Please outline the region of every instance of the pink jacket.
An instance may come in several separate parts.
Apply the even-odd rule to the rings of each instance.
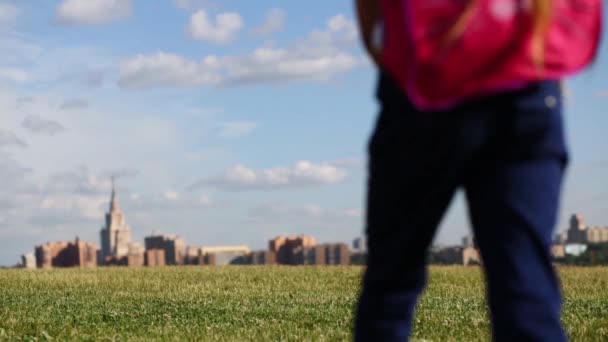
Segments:
[[[417,107],[424,110],[442,110],[473,98],[520,87],[532,81],[547,79],[559,79],[581,70],[592,62],[597,52],[600,39],[602,22],[602,0],[554,0],[554,17],[545,40],[544,66],[540,69],[532,57],[532,31],[531,0],[476,0],[479,4],[462,36],[453,43],[446,45],[443,39],[462,13],[466,1],[444,0],[381,0],[384,22],[383,68],[394,78]]]

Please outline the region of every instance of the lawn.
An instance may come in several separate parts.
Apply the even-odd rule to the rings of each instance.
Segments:
[[[353,309],[357,299],[361,267],[168,267],[164,268],[119,269],[0,270],[0,340],[172,340],[315,340],[348,340],[351,335]],[[482,278],[479,269],[474,267],[433,267],[429,287],[419,306],[414,335],[414,339],[440,341],[489,340],[489,330]],[[608,341],[608,268],[562,268],[561,272],[566,295],[564,321],[572,340]]]

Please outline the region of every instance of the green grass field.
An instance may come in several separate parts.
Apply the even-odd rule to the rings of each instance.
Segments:
[[[151,340],[328,340],[348,340],[351,335],[353,309],[357,299],[361,267],[211,267],[169,267],[152,269],[34,270],[0,270],[0,340]],[[489,340],[489,325],[480,270],[474,267],[432,267],[430,285],[419,306],[414,335],[414,340],[453,341]],[[608,341],[608,268],[562,268],[561,272],[566,296],[564,321],[572,340]]]

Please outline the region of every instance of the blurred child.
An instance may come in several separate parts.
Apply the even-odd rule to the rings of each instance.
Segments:
[[[470,218],[485,269],[494,339],[498,341],[563,341],[567,338],[560,324],[560,288],[550,255],[551,236],[556,220],[563,178],[568,159],[562,117],[561,79],[586,67],[595,57],[600,34],[602,9],[600,0],[356,0],[364,45],[379,68],[378,98],[381,110],[369,144],[369,169],[366,228],[369,255],[355,326],[355,339],[363,341],[408,340],[416,302],[427,280],[426,255],[437,228],[456,191],[463,188],[468,203]],[[374,38],[377,27],[383,28],[379,45]]]

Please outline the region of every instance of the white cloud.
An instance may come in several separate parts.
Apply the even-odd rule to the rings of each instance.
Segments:
[[[251,190],[266,190],[279,189],[291,187],[302,187],[332,184],[343,182],[347,177],[346,171],[330,163],[315,164],[308,161],[300,161],[290,167],[279,167],[261,170],[254,170],[242,165],[237,165],[227,170],[218,177],[208,179],[204,179],[194,184],[192,188],[204,186],[211,186],[226,190],[234,191]]]
[[[109,174],[96,174],[92,172],[86,166],[80,166],[74,170],[57,172],[52,174],[48,177],[47,182],[44,186],[45,192],[51,193],[56,195],[61,194],[74,194],[86,196],[98,196],[108,194],[110,193],[111,185],[111,179]]]
[[[178,192],[169,190],[170,191],[166,191],[163,195],[165,199],[171,201],[175,201],[179,199],[180,198],[180,194]]]
[[[20,12],[20,10],[16,7],[15,6],[8,3],[0,3],[0,25],[11,24],[13,24],[15,21]]]
[[[104,24],[128,17],[131,12],[131,0],[63,0],[57,9],[56,15],[60,23],[71,25],[97,25]]]
[[[263,222],[274,221],[299,221],[297,222],[314,220],[319,221],[323,221],[327,223],[357,220],[361,220],[361,211],[358,209],[343,209],[325,208],[317,204],[297,205],[288,204],[283,202],[271,202],[258,205],[250,209],[248,214],[251,219]]]
[[[328,27],[330,32],[338,35],[344,40],[349,41],[353,41],[357,39],[358,33],[357,27],[353,21],[348,19],[345,15],[341,14],[333,17],[329,19],[328,23]]]
[[[233,12],[228,12],[217,14],[215,17],[215,22],[211,21],[206,11],[201,9],[194,13],[191,17],[188,28],[188,32],[193,39],[220,44],[224,44],[234,40],[236,35],[242,28],[244,24],[240,14]]]
[[[246,55],[221,57],[210,55],[200,61],[190,60],[178,55],[161,52],[150,55],[141,55],[123,61],[120,68],[119,85],[129,88],[145,88],[174,86],[187,87],[211,85],[216,86],[230,86],[250,84],[298,81],[326,81],[337,75],[345,73],[361,65],[361,59],[348,50],[356,46],[356,32],[353,38],[354,23],[340,15],[330,19],[325,30],[312,32],[307,38],[287,47],[263,46]]]
[[[91,173],[85,168],[53,174],[45,179],[36,179],[31,171],[23,167],[16,161],[0,154],[0,176],[7,182],[0,190],[0,206],[6,220],[14,227],[18,227],[21,233],[30,233],[38,231],[40,227],[44,227],[47,232],[51,228],[55,234],[60,227],[85,221],[96,221],[100,222],[103,216],[103,205],[109,201],[109,180],[103,180]]]
[[[255,122],[239,121],[236,122],[229,122],[220,124],[221,129],[220,136],[227,139],[234,139],[243,137],[249,134],[259,126]]]
[[[27,145],[23,140],[16,136],[15,132],[0,129],[0,147],[7,146],[13,146],[26,147]]]
[[[154,195],[149,195],[133,194],[127,197],[128,205],[132,208],[135,215],[145,213],[165,211],[181,212],[182,211],[195,211],[212,206],[213,202],[208,195],[198,195],[191,193],[183,193],[173,190],[168,190],[160,194]]]
[[[191,86],[215,84],[220,83],[221,77],[218,72],[218,59],[212,56],[209,56],[200,62],[191,61],[177,55],[160,52],[153,55],[140,55],[136,57],[122,62],[120,66],[120,75],[119,84],[124,87],[135,88],[144,88],[152,86]]]
[[[39,208],[45,211],[52,211],[59,214],[76,215],[76,218],[94,221],[99,221],[102,216],[103,218],[104,206],[108,203],[108,198],[104,196],[97,196],[93,197],[83,196],[76,196],[72,194],[66,195],[52,195],[44,196],[39,204]]]
[[[266,16],[265,22],[254,30],[255,34],[262,36],[266,36],[276,32],[280,31],[284,28],[286,21],[287,17],[287,13],[282,9],[278,8],[274,8],[269,10]]]
[[[22,123],[23,127],[35,133],[38,133],[50,135],[54,135],[61,132],[66,129],[58,122],[41,118],[39,115],[28,115]]]
[[[30,80],[30,77],[27,72],[19,68],[15,68],[9,67],[11,68],[0,68],[0,80],[3,79],[7,80],[14,83],[24,83]]]

